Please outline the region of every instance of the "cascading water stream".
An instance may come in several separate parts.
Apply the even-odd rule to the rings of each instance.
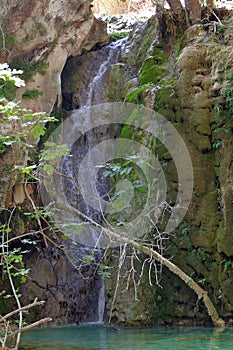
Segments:
[[[110,66],[118,62],[121,48],[125,41],[125,39],[124,39],[113,43],[107,46],[108,52],[109,52],[106,60],[102,62],[102,63],[99,68],[97,73],[90,84],[89,85],[88,89],[87,100],[85,104],[87,106],[91,106],[91,105],[103,102],[100,92],[101,92],[102,79]]]
[[[91,64],[93,65],[89,75],[86,76],[83,71],[84,81],[84,88],[77,88],[77,92],[75,95],[75,100],[78,101],[78,107],[89,107],[98,104],[106,102],[108,94],[108,88],[106,80],[106,76],[111,66],[118,63],[122,46],[124,45],[125,39],[112,43],[95,53],[94,59]],[[68,178],[64,180],[64,186],[69,203],[73,206],[77,208],[88,217],[100,223],[102,218],[101,213],[93,209],[90,204],[86,200],[85,195],[80,191],[77,195],[77,188],[80,188],[78,174],[82,162],[85,157],[91,157],[91,149],[98,143],[99,139],[98,131],[94,129],[89,131],[84,136],[72,145],[71,152],[72,157],[67,157],[63,170],[70,178],[75,179],[76,184]],[[94,248],[100,234],[93,228],[88,225],[84,232],[79,234],[78,242],[85,247]],[[105,286],[102,277],[99,288],[97,304],[98,306],[97,315],[99,323],[103,322],[105,307]],[[100,181],[96,176],[95,169],[89,168],[84,171],[93,172],[94,182],[87,185],[92,187],[91,192],[96,194],[96,196],[100,196],[107,192],[105,187],[109,185]],[[87,108],[84,123],[90,124],[90,116]],[[75,110],[71,112],[71,117],[74,113],[78,113],[76,108],[70,108]],[[87,161],[92,164],[91,158]],[[100,252],[96,254],[102,254]]]

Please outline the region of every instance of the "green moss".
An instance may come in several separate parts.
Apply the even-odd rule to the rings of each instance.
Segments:
[[[161,80],[164,75],[165,75],[166,71],[164,67],[159,64],[156,64],[155,61],[154,57],[149,57],[143,64],[141,73],[139,77],[139,85],[142,85],[150,83],[157,84],[159,80]]]
[[[139,79],[139,85],[142,85],[148,83],[152,83],[156,84],[157,82],[161,80],[166,73],[166,64],[168,59],[168,55],[164,50],[164,45],[162,44],[158,44],[153,48],[152,52],[151,56],[150,56],[144,61],[141,69],[141,73]]]
[[[85,13],[84,17],[85,21],[88,21],[92,16],[92,12],[88,13]]]
[[[143,134],[142,129],[138,129],[132,125],[137,125],[137,120],[139,120],[139,122],[142,122],[142,117],[139,109],[137,107],[131,111],[131,114],[127,118],[126,122],[121,131],[121,138],[125,138],[134,140],[138,141],[142,140],[143,136]],[[124,147],[123,143],[122,146]]]
[[[144,39],[140,41],[140,48],[137,54],[135,62],[135,68],[139,70],[145,58],[147,52],[154,40],[156,35],[157,35],[157,21],[155,17],[151,17],[147,22],[147,24],[140,36]]]
[[[126,100],[126,102],[131,103],[143,104],[143,92],[150,89],[150,88],[154,86],[152,83],[147,83],[149,84],[145,84],[135,89],[127,95]]]
[[[65,29],[69,28],[70,24],[70,22],[67,22],[63,21],[60,25],[61,27]]]
[[[175,116],[174,111],[175,110],[179,108],[179,102],[176,96],[175,90],[173,85],[172,84],[174,78],[170,77],[168,80],[160,81],[159,83],[161,86],[160,91],[159,89],[155,97],[154,105],[154,109],[159,113],[169,120],[174,121],[175,120]],[[171,82],[171,85],[166,83]]]
[[[170,85],[173,85],[175,80],[175,76],[173,75],[170,76],[165,79],[164,77],[159,83],[159,85],[163,87],[170,87]]]
[[[127,36],[128,34],[128,32],[124,31],[120,31],[118,32],[114,32],[110,34],[110,41],[113,42],[121,39]]]
[[[26,89],[22,96],[22,98],[27,99],[36,99],[40,96],[43,95],[43,91],[36,89]]]
[[[38,21],[37,21],[35,17],[32,17],[32,18],[34,21],[34,23],[33,23],[31,31],[36,35],[38,33],[42,36],[46,34],[47,33],[47,29],[44,24]]]
[[[113,102],[121,100],[124,100],[123,89],[124,84],[128,76],[127,66],[125,64],[119,63],[112,66],[109,72],[108,79],[108,97],[109,101]]]
[[[175,40],[172,44],[172,52],[174,53],[176,60],[179,57],[182,52],[182,51],[185,46],[185,35],[181,34],[179,35],[177,35]]]

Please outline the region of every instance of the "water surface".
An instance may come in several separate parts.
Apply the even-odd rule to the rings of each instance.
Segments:
[[[215,350],[213,349],[229,350],[233,350],[233,328],[228,328],[221,330],[210,328],[127,328],[108,328],[98,325],[88,325],[84,326],[74,326],[61,328],[39,329],[28,332],[23,335],[21,350],[67,350],[65,349],[73,350],[152,350],[156,349],[161,350]]]

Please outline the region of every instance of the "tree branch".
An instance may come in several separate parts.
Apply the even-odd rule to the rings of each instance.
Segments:
[[[15,310],[14,310],[6,315],[2,317],[1,315],[0,317],[0,321],[3,321],[12,316],[18,313],[18,312],[27,310],[35,306],[43,305],[46,302],[44,301],[37,301],[37,298],[36,298],[33,303],[30,304],[23,307],[19,308]]]
[[[207,309],[209,315],[213,323],[217,327],[225,327],[225,323],[220,317],[215,307],[209,297],[207,292],[200,287],[194,280],[178,267],[169,260],[165,258],[151,247],[145,246],[142,242],[138,243],[138,242],[124,236],[120,233],[114,230],[110,230],[104,227],[100,224],[96,222],[92,219],[88,217],[77,209],[62,201],[57,197],[57,206],[63,210],[67,210],[69,212],[75,213],[80,216],[80,215],[91,223],[97,228],[101,229],[106,235],[108,237],[115,240],[120,243],[125,243],[133,247],[149,256],[154,258],[157,261],[168,268],[172,272],[181,279],[197,294],[199,300],[203,299],[203,302]]]
[[[27,326],[17,330],[18,331],[15,331],[8,335],[7,338],[13,337],[14,336],[18,334],[29,330],[36,327],[40,326],[42,324],[52,321],[52,318],[48,317],[43,319],[42,319],[31,324],[30,324]]]

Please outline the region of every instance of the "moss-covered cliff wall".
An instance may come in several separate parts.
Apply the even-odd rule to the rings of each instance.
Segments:
[[[167,118],[177,129],[187,145],[193,163],[194,179],[193,195],[187,215],[170,240],[167,256],[171,256],[173,261],[207,290],[222,316],[231,323],[233,301],[232,297],[233,255],[232,242],[233,232],[232,217],[233,207],[232,200],[233,188],[232,157],[233,148],[232,125],[233,69],[232,62],[233,44],[231,31],[232,17],[228,17],[223,24],[211,22],[206,26],[198,24],[187,29],[183,35],[174,35],[175,30],[161,34],[161,27],[156,31],[156,19],[152,19],[145,28],[138,31],[126,45],[121,57],[123,63],[127,65],[131,73],[131,79],[126,82],[122,88],[123,94],[119,99],[129,102],[139,103],[152,108]],[[208,317],[201,302],[197,301],[195,296],[185,284],[164,269],[160,287],[149,287],[146,277],[138,289],[138,301],[133,302],[133,284],[130,290],[125,290],[126,282],[121,279],[111,318],[118,323],[137,324],[142,322],[160,324],[191,324],[208,322]],[[160,158],[166,165],[166,175],[173,179],[176,171],[172,162],[162,149],[157,151]],[[117,274],[107,282],[108,310],[111,308]],[[168,196],[172,202],[176,194],[173,180],[169,181]],[[121,81],[120,76],[116,77],[115,83],[111,82],[109,96],[113,95],[111,88]],[[131,268],[126,264],[121,276]],[[114,270],[117,269],[118,260],[114,260]]]

